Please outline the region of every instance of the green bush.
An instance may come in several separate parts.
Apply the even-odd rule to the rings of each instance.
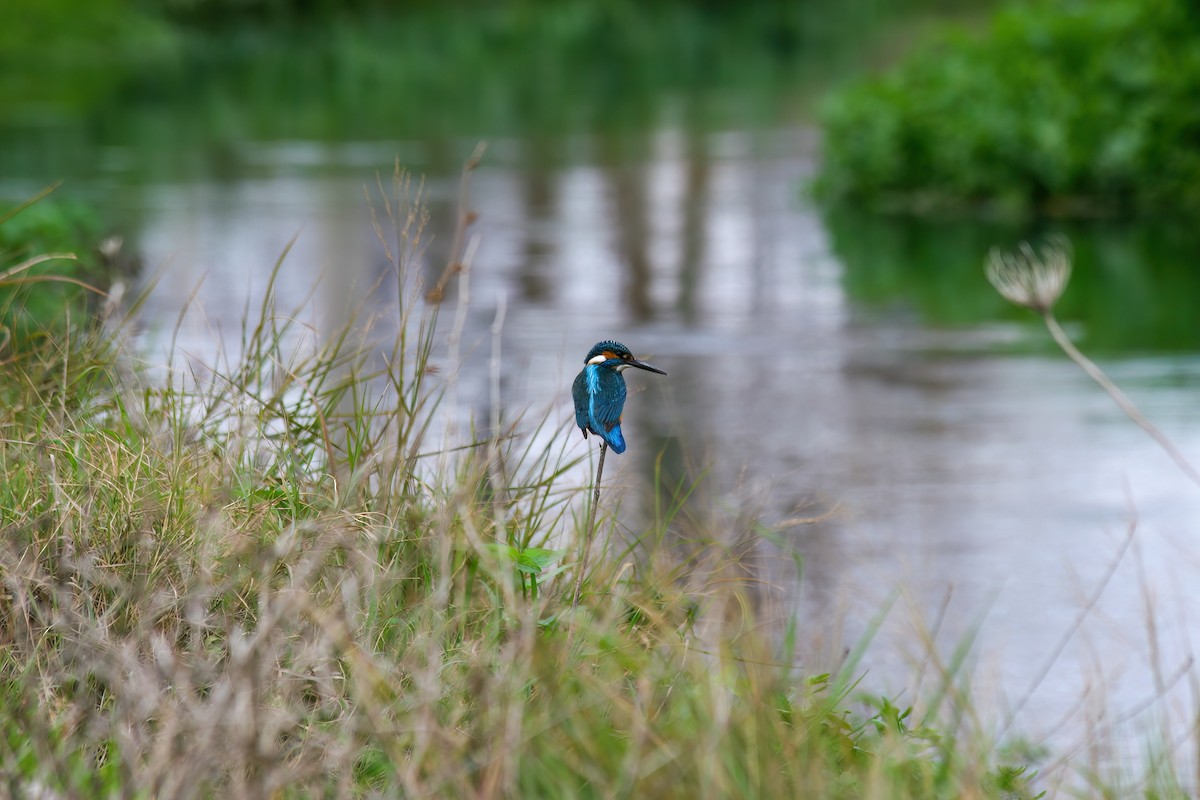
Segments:
[[[123,72],[169,63],[178,44],[171,30],[159,17],[130,0],[91,0],[81,3],[70,0],[6,0],[0,4],[0,74],[5,75],[0,90],[0,122],[9,125],[44,124],[55,119],[62,109],[101,109],[119,93]]]
[[[889,73],[854,84],[833,96],[824,111],[825,157],[816,191],[827,200],[902,211],[961,209],[1074,215],[1167,209],[1200,209],[1200,46],[1200,12],[1185,0],[1100,0],[1019,5],[998,14],[983,36],[948,30]]]
[[[105,269],[97,249],[101,225],[94,211],[88,205],[68,200],[39,199],[34,202],[10,207],[0,201],[0,351],[37,335],[61,331],[74,317],[76,322],[85,322],[89,315],[89,287],[107,283]]]

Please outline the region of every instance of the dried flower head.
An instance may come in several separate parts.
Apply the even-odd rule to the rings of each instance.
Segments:
[[[986,274],[989,281],[1002,296],[1014,303],[1044,314],[1049,312],[1066,287],[1071,272],[1072,252],[1069,240],[1062,236],[1054,236],[1047,239],[1038,252],[1028,243],[1022,243],[1016,252],[1005,253],[993,248],[989,253],[986,266]]]

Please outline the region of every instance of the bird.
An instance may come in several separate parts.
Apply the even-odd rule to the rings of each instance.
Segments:
[[[631,367],[665,375],[665,371],[635,358],[629,348],[617,341],[605,340],[594,345],[587,354],[584,367],[573,382],[572,390],[577,424],[586,440],[589,433],[595,434],[617,454],[625,452],[626,443],[621,430],[621,418],[627,392],[623,371]]]

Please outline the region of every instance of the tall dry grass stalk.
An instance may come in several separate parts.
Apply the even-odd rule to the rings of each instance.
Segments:
[[[1200,487],[1200,473],[1154,423],[1147,419],[1122,390],[1093,361],[1083,354],[1062,328],[1054,312],[1055,303],[1067,287],[1072,263],[1072,249],[1069,241],[1060,235],[1047,240],[1038,253],[1028,242],[1022,242],[1016,253],[1006,253],[994,248],[989,254],[985,269],[988,280],[1005,299],[1038,313],[1058,348],[1104,390],[1124,413],[1159,445],[1189,480]]]
[[[1069,241],[1062,236],[1049,238],[1038,252],[1025,242],[1013,254],[994,249],[989,253],[985,268],[987,278],[1002,296],[1008,300],[1038,313],[1055,342],[1063,352],[1109,395],[1122,411],[1157,443],[1192,482],[1200,487],[1200,474],[1162,431],[1141,413],[1125,393],[1104,373],[1102,369],[1076,347],[1059,323],[1053,309],[1069,281],[1072,265],[1072,252]]]
[[[572,605],[577,606],[579,603],[589,555],[595,532],[596,515],[600,500],[603,475],[603,470],[607,448],[607,443],[601,440],[599,455],[593,486],[592,496],[584,531],[584,535],[580,559],[573,596]]]

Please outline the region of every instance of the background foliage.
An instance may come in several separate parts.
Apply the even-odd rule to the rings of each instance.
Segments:
[[[825,154],[818,191],[829,200],[911,212],[971,208],[1005,212],[1036,210],[1065,215],[1088,215],[1130,210],[1194,210],[1200,207],[1200,81],[1200,9],[1185,0],[1101,0],[1097,2],[1046,2],[1015,6],[998,14],[983,35],[948,30],[889,73],[850,86],[830,99],[825,114]]]
[[[112,261],[103,257],[98,249],[101,232],[100,216],[89,206],[78,201],[44,198],[23,207],[0,204],[0,350],[18,348],[32,336],[61,334],[71,322],[86,324],[98,295],[87,290],[86,286],[107,286],[117,274]]]

